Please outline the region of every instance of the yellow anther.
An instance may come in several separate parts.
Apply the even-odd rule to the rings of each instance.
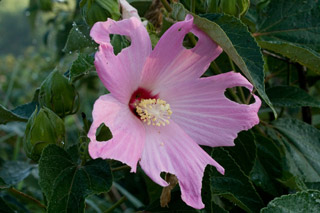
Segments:
[[[143,122],[147,123],[147,125],[160,126],[165,126],[165,125],[170,123],[169,119],[172,112],[170,108],[170,105],[166,103],[166,101],[159,99],[141,99],[141,100],[136,106],[136,111],[140,118]]]

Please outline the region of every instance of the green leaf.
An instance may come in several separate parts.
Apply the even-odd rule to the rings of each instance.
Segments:
[[[48,212],[84,212],[84,201],[87,196],[108,191],[112,184],[112,176],[110,168],[107,162],[101,159],[92,160],[82,165],[77,162],[73,161],[72,157],[63,149],[55,145],[49,145],[44,150],[39,162],[39,173],[40,179],[39,183],[48,200]]]
[[[9,122],[18,121],[25,122],[29,119],[20,116],[15,113],[11,111],[10,111],[4,107],[5,106],[0,105],[0,124],[5,124]]]
[[[224,148],[232,157],[237,163],[245,174],[249,175],[254,165],[254,163],[256,159],[256,147],[255,140],[254,136],[251,131],[243,131],[238,134],[238,136],[235,140],[235,146],[233,147],[228,147]]]
[[[106,10],[111,14],[111,18],[115,20],[117,20],[119,19],[121,15],[119,9],[120,8],[117,0],[95,0],[100,6]]]
[[[24,118],[29,119],[34,111],[35,111],[36,107],[39,103],[39,93],[40,89],[38,88],[37,88],[34,93],[32,101],[26,104],[21,105],[12,110],[12,112]]]
[[[296,176],[292,174],[287,171],[284,171],[284,173],[283,177],[280,178],[282,179],[277,179],[282,185],[294,191],[301,191],[309,189],[303,181],[301,177],[297,176]]]
[[[259,45],[263,48],[280,54],[288,58],[292,61],[297,62],[304,66],[305,66],[314,71],[318,73],[320,73],[320,68],[319,64],[320,60],[320,54],[307,47],[304,47],[300,45],[287,42],[279,41],[258,41]]]
[[[125,38],[127,37],[117,34],[113,34],[110,42],[112,44],[114,53],[116,55],[122,51],[122,49],[123,49],[129,46],[131,42],[127,39]]]
[[[295,194],[291,194],[282,196],[271,201],[266,207],[261,210],[261,213],[274,213],[295,212],[310,212],[308,213],[315,212],[313,213],[319,212],[320,206],[320,191],[310,190],[307,191],[299,192]]]
[[[6,189],[10,187],[9,185],[5,183],[5,182],[0,176],[0,191],[2,189]]]
[[[257,154],[258,158],[255,163],[254,168],[250,175],[253,182],[263,190],[268,193],[272,195],[277,196],[282,193],[282,189],[279,183],[276,179],[282,177],[282,170],[285,165],[284,158],[284,151],[282,145],[276,143],[269,138],[256,134],[257,150]]]
[[[91,71],[95,70],[94,63],[94,57],[90,55],[81,53],[77,56],[79,57],[73,62],[71,67],[70,70],[70,75],[69,77],[72,82],[76,81],[76,80],[85,75],[88,75],[90,71]]]
[[[274,106],[287,107],[300,107],[305,106],[316,107],[320,108],[320,101],[316,100],[303,90],[297,87],[289,86],[276,86],[278,87],[273,87],[267,90],[267,94],[274,105]]]
[[[312,189],[320,191],[320,182],[307,182],[305,183],[308,188],[311,189]]]
[[[258,21],[257,31],[255,35],[263,38],[263,40],[274,41],[289,42],[294,44],[303,45],[315,50],[316,51],[320,51],[320,27],[319,23],[320,17],[320,5],[319,1],[311,0],[293,0],[289,1],[283,0],[271,0],[267,8],[264,12],[260,17]]]
[[[28,177],[31,172],[34,168],[34,166],[29,164],[29,163],[21,161],[1,161],[0,164],[0,185],[2,185],[6,186],[6,184],[9,185],[13,185],[18,183],[27,177]]]
[[[235,63],[243,73],[252,83],[255,87],[263,100],[267,103],[276,115],[276,112],[265,92],[264,79],[264,63],[260,48],[255,40],[249,32],[246,26],[238,19],[232,16],[219,14],[205,14],[202,18],[194,14],[193,13],[194,20],[194,24],[203,31],[222,48]],[[185,15],[188,13],[181,4],[174,4],[172,15],[176,20],[184,20]]]
[[[273,123],[274,127],[281,133],[284,145],[288,154],[288,158],[289,164],[291,160],[291,167],[290,172],[295,175],[302,177],[305,181],[310,182],[316,182],[320,181],[320,145],[319,147],[320,139],[320,131],[314,127],[308,124],[298,120],[292,119],[286,118],[288,119],[279,119]]]
[[[212,157],[220,164],[225,168],[225,175],[222,175],[212,168],[211,180],[212,194],[215,195],[220,195],[224,197],[237,205],[244,210],[248,212],[258,212],[264,204],[256,191],[252,183],[232,157],[228,153],[228,152],[221,148],[215,148],[212,153]]]
[[[37,89],[34,94],[33,100],[29,103],[21,105],[10,111],[6,109],[2,106],[0,104],[0,124],[4,124],[8,122],[15,121],[27,121],[34,111],[35,110],[38,103],[38,99],[39,89]],[[14,120],[17,119],[19,120]]]
[[[217,213],[224,213],[229,212],[222,207],[223,205],[219,197],[218,195],[215,195],[211,192],[213,191],[211,183],[211,177],[212,169],[216,169],[215,168],[211,166],[207,166],[204,172],[204,174],[202,184],[202,188],[201,195],[203,202],[205,205],[205,210],[206,212]],[[222,205],[218,205],[221,204],[222,204]]]
[[[89,34],[90,30],[90,29],[88,26],[84,25],[78,25],[75,23],[73,23],[73,26],[69,33],[65,46],[63,50],[64,52],[69,53],[71,54],[73,51],[80,50],[86,48],[95,48],[98,46],[97,45],[91,38]]]
[[[27,119],[30,117],[36,108],[37,104],[37,102],[32,101],[32,102],[25,104],[19,106],[12,110],[12,112],[21,117]]]
[[[152,3],[152,0],[128,0],[128,3],[132,6],[136,8],[138,12],[141,17],[145,16],[146,13],[150,7]]]

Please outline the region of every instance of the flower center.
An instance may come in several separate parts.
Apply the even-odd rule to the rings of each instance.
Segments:
[[[140,118],[143,122],[147,123],[147,125],[164,126],[169,123],[170,116],[172,113],[171,108],[170,110],[170,105],[166,103],[167,102],[163,100],[158,98],[159,99],[152,98],[154,99],[148,98],[150,99],[141,99],[141,101],[140,102],[136,104],[136,111]]]

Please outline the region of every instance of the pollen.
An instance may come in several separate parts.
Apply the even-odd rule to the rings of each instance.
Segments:
[[[140,102],[136,104],[136,110],[137,114],[141,117],[139,118],[148,125],[160,126],[164,126],[170,123],[169,119],[172,113],[170,106],[167,102],[161,99],[141,99],[141,101]]]

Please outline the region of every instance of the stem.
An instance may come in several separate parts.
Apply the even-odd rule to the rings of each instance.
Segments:
[[[83,121],[83,128],[86,134],[87,132],[88,134],[88,132],[90,128],[88,121],[86,117],[86,114],[82,112],[81,114]]]
[[[246,103],[246,99],[242,88],[240,87],[238,87],[239,93],[240,93],[241,101],[242,103]],[[229,60],[229,62],[233,71],[236,71],[236,68],[231,58],[228,56]]]
[[[18,70],[19,72],[19,66],[18,68],[19,61],[15,66],[11,75],[11,76],[8,87],[5,98],[3,104],[4,108],[5,106],[6,108],[9,101],[9,97],[10,98],[14,83],[17,76]]]
[[[236,69],[232,60],[229,56],[228,59],[229,57],[229,62],[231,66],[232,70],[236,72]]]
[[[245,102],[248,106],[253,95],[252,94],[253,94],[257,91],[256,90],[255,88],[252,92],[252,93],[251,92]]]
[[[195,9],[196,1],[195,0],[191,0],[190,3],[190,11],[193,13],[195,13]]]
[[[122,197],[121,198],[121,199],[117,201],[114,205],[104,212],[104,213],[108,213],[113,212],[113,210],[117,208],[119,206],[128,199],[124,196]]]
[[[167,11],[170,12],[172,11],[172,9],[167,1],[168,0],[161,0],[161,2]]]
[[[188,33],[187,35],[191,42],[193,46],[195,46],[197,42],[193,34],[192,33]]]
[[[236,102],[241,103],[242,103],[238,96],[236,94],[231,88],[227,88],[227,90],[229,93],[233,98]]]
[[[215,61],[214,61],[210,64],[210,68],[213,70],[214,74],[221,74],[222,72],[218,65],[217,65]]]
[[[17,158],[19,154],[21,144],[22,138],[18,136],[16,142],[14,149],[13,156],[13,160],[17,160]]]
[[[31,201],[35,204],[44,209],[46,209],[46,206],[42,204],[39,200],[36,199],[31,196],[17,190],[14,188],[12,187],[8,189],[11,193],[15,194],[21,197]]]
[[[263,53],[267,55],[269,55],[280,60],[291,63],[288,59],[285,58],[275,54],[266,50],[262,50]]]
[[[243,87],[238,87],[239,93],[240,93],[240,97],[242,101],[242,103],[246,103],[246,100],[243,89],[241,88]]]

